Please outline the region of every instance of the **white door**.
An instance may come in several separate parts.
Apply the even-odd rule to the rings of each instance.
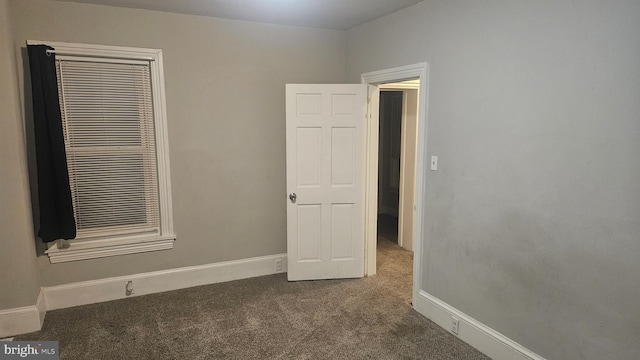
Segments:
[[[366,85],[354,84],[311,85],[305,84],[286,84],[286,140],[287,162],[287,227],[288,281],[363,277],[364,273],[364,200]]]

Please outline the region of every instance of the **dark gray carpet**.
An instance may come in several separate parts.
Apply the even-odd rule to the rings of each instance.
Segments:
[[[59,340],[60,344],[60,359],[488,359],[480,353],[417,313],[410,306],[411,290],[412,254],[381,237],[378,252],[378,275],[356,280],[311,281],[288,283],[285,274],[260,277],[48,312],[42,331],[20,336],[14,340]]]
[[[398,217],[396,217],[384,214],[378,214],[377,227],[378,240],[388,240],[398,245]]]

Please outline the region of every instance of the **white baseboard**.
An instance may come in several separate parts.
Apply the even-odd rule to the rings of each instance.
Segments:
[[[13,336],[37,331],[41,329],[47,310],[52,310],[101,302],[191,287],[280,273],[287,271],[287,254],[274,255],[196,266],[187,267],[88,281],[49,287],[42,287],[35,305],[4,310],[0,310],[0,339],[8,338]],[[125,293],[125,287],[128,281],[132,281],[134,291],[128,297]],[[276,260],[281,260],[281,270],[276,270]]]
[[[42,290],[40,292],[35,305],[28,306],[4,310],[0,310],[0,339],[10,337],[16,335],[28,333],[40,330],[43,322],[46,311],[45,299]]]
[[[544,358],[536,354],[510,339],[437,298],[421,290],[417,297],[414,307],[417,311],[443,328],[450,332],[452,320],[452,316],[456,317],[459,321],[458,332],[458,337],[462,340],[480,351],[494,360],[512,360],[516,359],[531,360],[545,360]]]
[[[52,310],[96,303],[149,294],[235,280],[286,272],[286,254],[273,255],[197,266],[186,267],[96,280],[41,288],[44,295],[47,310]],[[133,287],[133,293],[127,297],[125,293],[125,287],[128,281],[132,281]],[[279,259],[282,263],[282,270],[276,271],[275,261]]]

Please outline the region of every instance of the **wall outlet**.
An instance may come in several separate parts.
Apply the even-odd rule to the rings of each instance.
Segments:
[[[451,328],[451,332],[456,335],[458,335],[459,331],[459,319],[453,316],[452,317]]]
[[[128,281],[125,288],[125,295],[128,296],[132,295],[133,293],[133,285],[132,281]]]
[[[282,272],[282,259],[280,258],[275,260],[275,271],[278,272]]]

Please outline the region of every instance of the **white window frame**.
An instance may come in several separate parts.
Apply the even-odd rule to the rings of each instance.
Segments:
[[[117,235],[88,240],[61,240],[50,243],[49,248],[45,252],[49,257],[51,263],[57,263],[153,251],[172,249],[176,238],[173,227],[167,121],[162,50],[154,49],[85,44],[29,40],[26,45],[47,45],[53,48],[56,55],[74,56],[148,61],[150,65],[151,85],[152,90],[158,178],[160,221],[160,233],[156,234]]]

